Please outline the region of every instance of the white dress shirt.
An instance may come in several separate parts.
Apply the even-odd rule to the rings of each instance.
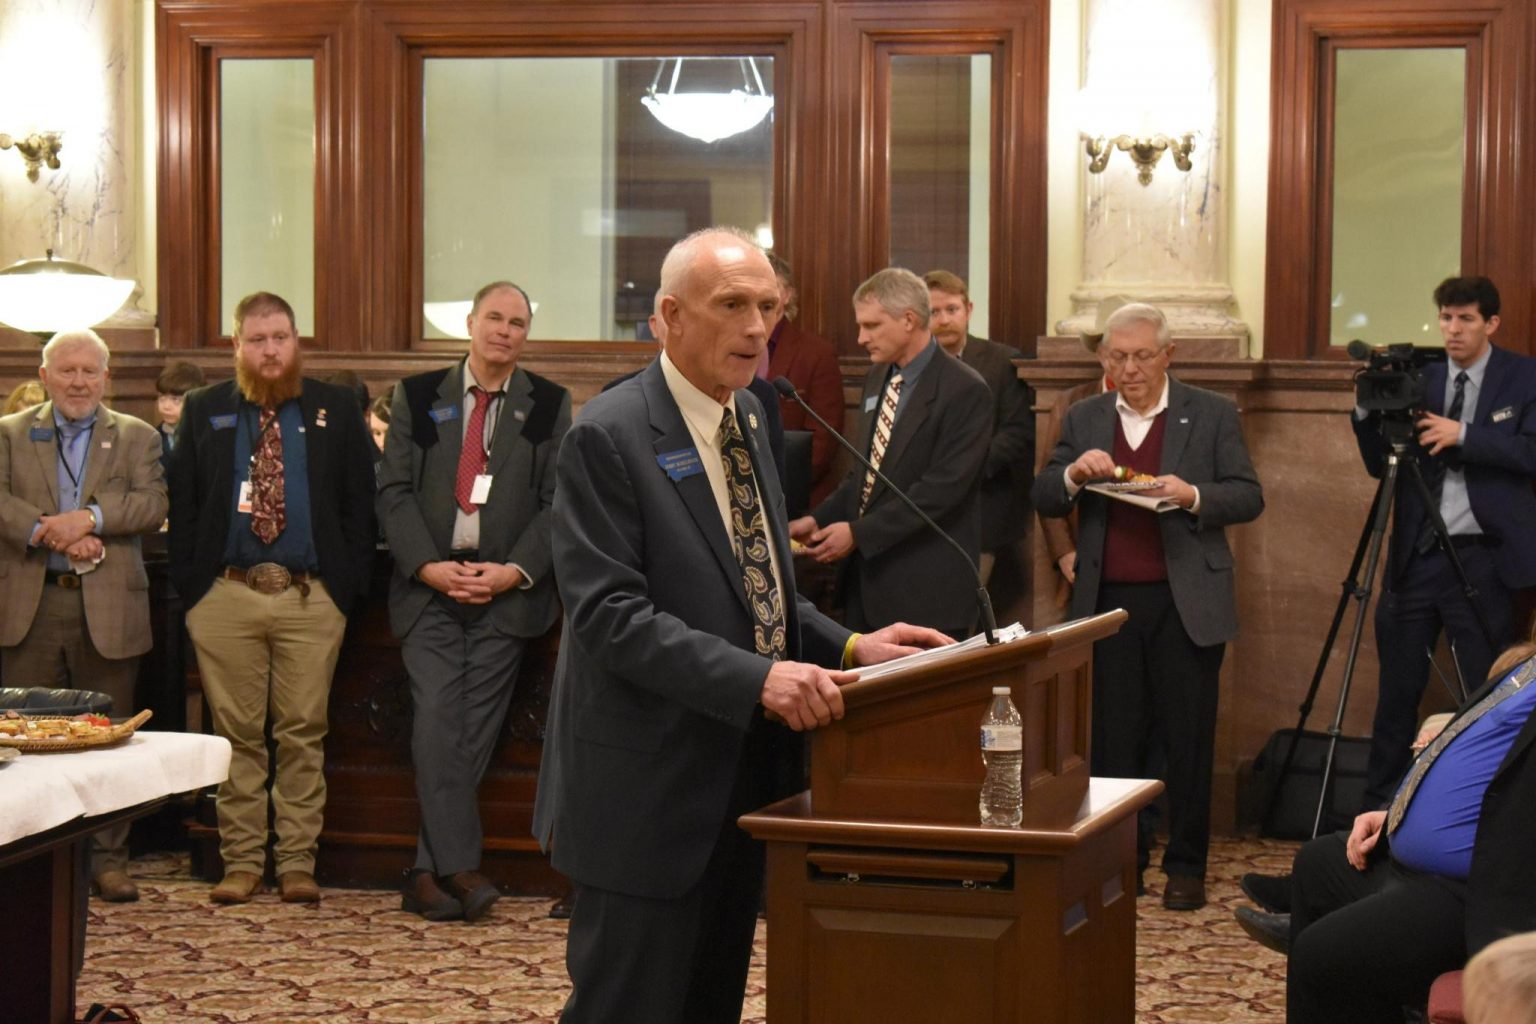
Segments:
[[[679,408],[700,457],[706,477],[710,485],[727,539],[732,539],[729,492],[719,435],[722,411],[728,410],[735,416],[734,392],[723,406],[692,384],[663,351],[659,358],[665,382]],[[794,597],[786,592],[773,535],[774,525],[772,514],[765,514],[764,518],[769,532],[769,550],[775,582],[787,612],[788,602]],[[763,505],[761,488],[756,486],[756,473],[753,473],[759,507]]]

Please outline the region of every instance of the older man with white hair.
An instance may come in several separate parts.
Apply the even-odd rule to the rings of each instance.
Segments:
[[[1170,837],[1161,865],[1168,877],[1162,901],[1169,910],[1194,910],[1204,905],[1218,680],[1225,644],[1237,633],[1233,559],[1223,528],[1255,519],[1263,509],[1262,491],[1244,443],[1236,409],[1225,397],[1181,383],[1167,374],[1174,348],[1165,316],[1154,306],[1131,302],[1108,317],[1098,353],[1115,390],[1080,402],[1067,410],[1053,453],[1033,484],[1033,502],[1040,515],[1062,517],[1079,510],[1072,616],[1124,607],[1131,615],[1122,631],[1094,645],[1092,774],[1126,777],[1149,775],[1157,739],[1166,755]],[[1162,502],[1155,509],[1113,499],[1127,496],[1089,489],[1089,484],[1115,482],[1128,474],[1147,477],[1148,488],[1133,496]],[[1146,869],[1152,841],[1149,817],[1142,816],[1137,862]]]
[[[109,693],[116,714],[132,712],[138,659],[152,644],[147,582],[139,536],[156,530],[167,516],[158,432],[144,421],[100,405],[108,377],[109,347],[92,331],[82,330],[56,334],[43,348],[40,376],[49,397],[42,405],[0,419],[0,577],[0,671],[8,685],[76,686]],[[92,859],[93,883],[103,898],[114,901],[136,900],[138,891],[128,874],[125,824],[97,833]]]

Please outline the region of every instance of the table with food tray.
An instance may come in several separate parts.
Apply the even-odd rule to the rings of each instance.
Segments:
[[[85,940],[75,913],[85,895],[84,855],[92,834],[105,826],[149,813],[171,796],[225,780],[231,751],[227,740],[213,736],[166,732],[134,732],[118,725],[48,740],[0,744],[0,890],[7,899],[6,929],[0,930],[0,962],[5,963],[8,980],[5,1019],[50,1024],[75,1020],[74,978]]]

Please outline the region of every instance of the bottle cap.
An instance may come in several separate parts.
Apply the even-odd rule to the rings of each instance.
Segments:
[[[1005,686],[993,686],[992,691],[993,695],[1011,695],[1011,687]]]

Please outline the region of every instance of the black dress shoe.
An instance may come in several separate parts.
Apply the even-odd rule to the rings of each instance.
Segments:
[[[1265,913],[1248,907],[1238,907],[1234,913],[1237,921],[1247,935],[1267,948],[1284,955],[1288,955],[1290,939],[1290,914]]]
[[[575,900],[575,893],[573,889],[564,895],[551,906],[548,912],[548,918],[558,920],[567,920],[571,918]]]
[[[1163,905],[1166,909],[1180,911],[1191,911],[1201,909],[1207,903],[1203,878],[1187,875],[1169,875],[1165,884],[1162,900]]]
[[[1240,886],[1245,895],[1265,911],[1274,914],[1288,914],[1290,910],[1290,875],[1268,875],[1257,873],[1247,873],[1240,878]]]
[[[440,878],[441,886],[462,905],[464,920],[474,922],[484,917],[501,895],[498,889],[486,876],[476,871],[464,871]]]
[[[428,921],[445,921],[461,919],[465,914],[460,901],[442,889],[431,872],[423,869],[413,869],[408,872],[402,891],[401,910],[419,915]]]

